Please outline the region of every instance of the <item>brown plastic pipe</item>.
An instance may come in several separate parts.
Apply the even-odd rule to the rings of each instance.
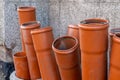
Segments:
[[[68,28],[67,35],[75,37],[79,40],[79,29],[78,25],[68,25]]]
[[[19,22],[19,25],[23,25],[21,24],[31,21],[36,21],[36,14],[35,9],[36,11],[35,7],[30,7],[32,6],[26,7],[27,6],[23,7],[20,7],[17,9]],[[22,45],[22,51],[25,52],[25,45],[23,40],[23,36],[21,32]]]
[[[114,28],[110,30],[110,36],[112,36],[116,34],[119,34],[120,32],[120,28]]]
[[[24,39],[26,53],[28,61],[29,68],[31,79],[34,80],[41,78],[40,73],[40,72],[37,59],[33,44],[32,38],[31,31],[35,29],[39,29],[40,27],[40,23],[36,21],[31,21],[33,22],[29,22],[22,24],[21,28],[23,36],[23,41]]]
[[[68,29],[67,34],[68,36],[72,36],[78,39],[79,41],[79,26],[77,25],[68,25]],[[79,55],[80,53],[80,57],[81,59],[81,54],[80,49],[78,49]],[[81,64],[81,60],[80,58],[80,62]]]
[[[116,35],[116,34],[120,34],[120,28],[114,28],[110,30],[109,37],[110,39],[109,39],[109,53],[111,53],[111,49],[112,49],[112,43],[113,43],[113,39],[112,39],[114,35]],[[109,56],[110,58],[109,59],[111,58],[111,54],[109,54]],[[110,61],[110,60],[109,60]]]
[[[54,40],[52,31],[52,27],[44,27],[46,28],[42,28],[34,30],[31,31],[33,41],[37,57],[39,66],[41,73],[42,79],[45,80],[61,80],[60,77],[58,69],[56,62],[55,57],[52,50],[52,44],[53,40]]]
[[[108,29],[109,25],[107,20],[96,18],[92,18],[94,19],[89,19],[82,21],[81,22],[79,26],[80,27],[79,31],[80,29],[80,43],[81,53],[81,57],[82,73],[82,80],[107,80],[107,56],[108,40]]]
[[[16,76],[20,78],[20,79],[29,80],[30,80],[30,78],[28,66],[27,58],[24,52],[19,52],[13,55],[14,63],[16,74]]]
[[[68,28],[67,35],[72,36],[78,39],[79,41],[79,26],[77,25],[68,25]],[[80,67],[81,69],[81,56],[80,45],[78,51],[79,55]],[[79,45],[79,44],[78,43],[78,45]]]
[[[110,80],[120,80],[120,34],[116,34],[115,35],[114,34],[112,39],[113,43],[112,41],[111,55],[110,66],[109,79]]]
[[[112,37],[116,34],[120,34],[120,28],[115,28],[111,29],[109,34],[110,36],[110,44],[112,44]]]
[[[80,68],[79,57],[79,53],[77,52],[78,50],[78,40],[75,38],[71,36],[62,36],[64,37],[60,37],[55,40],[54,41],[52,45],[52,47],[55,53],[56,59],[59,69],[61,77],[61,80],[81,80]]]
[[[24,22],[25,23],[29,21],[36,21],[36,11],[35,7],[30,6],[26,6],[24,7],[20,7],[16,10],[18,11],[19,23],[21,26]]]

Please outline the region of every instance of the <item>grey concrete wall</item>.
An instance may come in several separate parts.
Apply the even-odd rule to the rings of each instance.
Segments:
[[[3,0],[0,0],[0,45],[2,45],[4,41],[5,38],[3,37],[5,37],[4,32],[4,4]]]
[[[21,49],[20,33],[20,28],[18,24],[18,18],[17,11],[17,7],[22,6],[35,6],[36,8],[36,12],[37,20],[41,22],[42,26],[47,26],[48,24],[48,11],[49,13],[48,6],[48,0],[25,0],[27,1],[23,0],[5,0],[4,10],[5,14],[4,12],[5,17],[4,15],[5,21],[4,25],[5,31],[5,43],[9,49],[10,47],[13,51],[13,53],[20,51]],[[12,47],[14,44],[15,45],[15,49],[13,46],[13,50]]]
[[[15,53],[19,51],[21,51],[21,45],[20,32],[20,28],[18,24],[18,18],[17,11],[17,7],[22,6],[35,6],[36,8],[36,12],[37,20],[41,22],[42,27],[47,26],[48,24],[48,19],[49,7],[48,5],[49,1],[47,0],[0,0],[0,60],[1,60],[5,62],[11,62],[12,60],[11,56],[10,55]],[[6,80],[4,79],[5,75],[2,72],[2,67],[0,62],[0,80]]]
[[[6,44],[8,48],[13,48],[11,47],[14,43],[15,44],[15,48],[13,49],[13,53],[14,53],[21,50],[20,34],[19,29],[18,21],[17,8],[19,6],[35,6],[36,8],[37,14],[37,20],[41,21],[42,27],[49,25],[53,27],[53,33],[54,31],[55,38],[59,36],[65,35],[67,30],[67,26],[70,24],[77,24],[82,20],[83,20],[87,18],[94,18],[96,17],[100,18],[104,18],[110,21],[110,28],[119,27],[120,23],[119,24],[120,19],[119,14],[120,16],[120,5],[119,0],[113,0],[115,1],[109,0],[25,0],[27,1],[21,0],[4,0],[5,4],[4,5],[4,28],[0,29],[2,31],[6,30],[5,31],[5,40],[2,34],[2,38],[0,40]]]
[[[21,45],[19,27],[18,23],[17,8],[19,6],[35,6],[36,8],[37,14],[37,20],[41,22],[42,26],[43,27],[49,25],[53,27],[53,31],[55,36],[55,38],[59,36],[65,35],[67,30],[67,26],[70,24],[77,24],[82,20],[89,18],[96,18],[96,17],[100,18],[104,18],[110,21],[110,27],[109,29],[113,28],[120,27],[120,0],[4,0],[0,0],[0,44],[6,43],[5,44],[7,45],[3,48],[4,47],[0,48],[0,52],[2,50],[6,53],[7,50],[10,49],[13,51],[9,53],[14,53],[21,50]],[[15,44],[15,48],[11,47]]]
[[[59,30],[60,28],[60,35],[61,35],[65,34],[67,29],[67,25],[72,24],[77,24],[82,20],[88,18],[93,18],[97,17],[100,18],[104,18],[110,21],[110,28],[112,28],[119,27],[120,23],[119,24],[120,18],[120,13],[119,15],[120,11],[120,5],[119,0],[50,0],[49,18],[49,20],[50,25],[51,25],[55,27],[55,30]],[[57,33],[56,35],[58,35]]]
[[[111,28],[115,28],[120,27],[120,5],[119,0],[113,0],[115,1],[111,0],[50,0],[49,7],[50,5],[49,14],[49,24],[54,27],[54,32],[56,36],[61,36],[66,34],[67,30],[67,26],[70,24],[79,24],[80,21],[88,18],[102,18],[107,19],[110,23],[109,31]],[[108,52],[108,65],[109,63],[109,50]]]

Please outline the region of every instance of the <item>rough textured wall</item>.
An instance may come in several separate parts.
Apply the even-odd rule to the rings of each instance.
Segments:
[[[117,27],[119,27],[120,23],[119,24],[120,18],[119,20],[120,9],[120,5],[119,0],[113,0],[115,1],[109,0],[25,0],[27,1],[21,0],[4,0],[5,3],[4,8],[5,13],[4,14],[5,21],[4,25],[5,33],[5,42],[8,48],[12,48],[11,45],[15,44],[15,48],[12,50],[15,52],[20,51],[21,49],[20,45],[21,47],[19,28],[18,22],[17,9],[18,6],[35,6],[36,8],[37,14],[37,21],[38,19],[41,23],[43,27],[49,25],[53,27],[53,29],[55,37],[61,36],[66,34],[68,24],[77,24],[82,20],[88,18],[98,17],[108,19],[110,22],[110,28]],[[2,37],[1,39],[3,39]]]
[[[36,8],[36,12],[37,20],[41,22],[42,26],[43,27],[48,25],[48,13],[49,11],[48,2],[49,4],[48,0],[0,0],[0,61],[3,60],[1,61],[7,62],[11,62],[12,60],[10,55],[15,53],[16,52],[21,51],[21,47],[20,32],[20,28],[18,24],[18,18],[17,11],[17,7],[22,6],[35,6]],[[0,62],[0,80],[5,80],[5,76],[8,76],[6,75],[5,74],[9,74],[10,65],[9,67],[8,65],[6,69],[5,70],[3,66],[4,66],[7,64],[5,63]],[[4,71],[6,73],[4,74],[3,74]],[[7,78],[6,80],[8,80]]]
[[[60,33],[63,34],[65,34],[67,29],[67,25],[70,24],[74,24],[78,23],[82,20],[87,18],[91,18],[96,17],[108,19],[110,22],[110,28],[119,27],[120,23],[119,24],[120,18],[120,5],[119,0],[50,0],[49,18],[49,22],[51,26],[58,27],[54,30],[59,30],[60,28]]]
[[[48,11],[49,13],[48,6],[48,0],[25,0],[27,1],[23,0],[5,0],[5,6],[4,4],[5,9],[4,7],[5,15],[4,13],[5,17],[4,15],[5,21],[5,25],[4,23],[5,27],[4,26],[5,30],[5,43],[7,46],[7,47],[12,49],[13,48],[14,48],[13,50],[13,54],[14,53],[21,50],[21,46],[20,35],[20,28],[18,24],[18,18],[17,11],[17,7],[22,6],[35,6],[36,8],[36,12],[37,20],[39,20],[41,22],[42,26],[47,26],[48,24]],[[11,46],[15,45],[15,47],[13,47]]]
[[[120,5],[119,0],[50,0],[49,7],[50,5],[49,14],[49,24],[54,27],[54,32],[56,36],[60,36],[65,35],[67,30],[67,26],[70,24],[79,24],[80,21],[88,18],[103,18],[109,20],[110,24],[109,31],[112,28],[120,27]],[[109,63],[109,51],[108,53],[108,65]]]
[[[20,34],[19,29],[17,11],[17,7],[20,6],[35,6],[36,8],[37,14],[37,20],[41,21],[42,27],[49,25],[53,27],[53,29],[55,37],[61,36],[66,34],[68,24],[77,24],[82,20],[86,19],[87,18],[91,18],[95,17],[104,18],[110,21],[110,28],[120,27],[120,0],[4,0],[0,0],[0,43],[4,43],[8,46],[5,46],[10,49],[13,50],[13,54],[14,53],[21,50]],[[16,48],[12,49],[12,47],[14,44]],[[3,48],[0,48],[0,50],[3,50]],[[4,33],[5,30],[5,35]]]

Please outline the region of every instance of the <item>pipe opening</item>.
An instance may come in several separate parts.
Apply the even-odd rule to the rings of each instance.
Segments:
[[[74,38],[70,37],[62,37],[60,38],[59,39],[55,41],[54,46],[56,49],[61,50],[67,50],[73,47],[74,45],[75,47],[76,41]]]
[[[120,34],[116,34],[117,37],[120,38]]]
[[[120,28],[114,28],[116,29],[111,29],[110,33],[113,34],[120,34]]]
[[[34,21],[32,22],[28,22],[21,25],[23,26],[27,26],[28,27],[30,25],[38,24],[38,22]]]
[[[84,24],[107,24],[107,21],[106,20],[98,19],[90,19],[82,21],[79,23]]]
[[[26,57],[25,53],[24,52],[20,52],[13,55],[16,57]]]
[[[19,9],[29,9],[34,7],[19,7]]]

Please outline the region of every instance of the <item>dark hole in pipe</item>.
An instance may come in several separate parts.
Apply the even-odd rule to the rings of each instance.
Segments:
[[[76,41],[72,38],[66,37],[65,38],[61,38],[56,41],[54,45],[55,48],[59,50],[67,50],[73,47],[74,46]]]
[[[118,36],[116,37],[120,38],[120,34],[119,33],[115,35]]]
[[[40,22],[32,21],[30,22],[28,22],[21,25],[23,26],[27,26],[37,24]]]
[[[19,7],[19,9],[28,9],[33,7]]]
[[[25,53],[23,52],[19,53],[14,54],[15,57],[26,57]]]
[[[90,20],[86,20],[79,22],[82,24],[90,24],[95,23],[102,24],[106,24],[108,23],[104,20],[94,19],[88,19]]]

